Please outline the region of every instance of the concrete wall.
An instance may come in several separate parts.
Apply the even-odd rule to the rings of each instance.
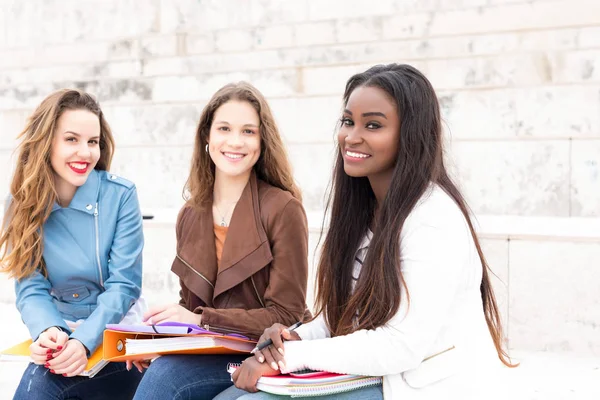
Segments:
[[[600,5],[597,0],[513,0],[335,1],[157,0],[82,1],[2,0],[0,11],[0,164],[4,169],[0,177],[0,198],[6,193],[11,149],[26,115],[48,92],[63,86],[77,86],[98,94],[119,143],[113,170],[137,182],[143,207],[178,207],[190,157],[194,128],[201,107],[217,88],[232,80],[249,79],[268,96],[287,142],[299,181],[306,192],[305,206],[310,210],[320,210],[331,163],[332,139],[344,84],[350,75],[375,63],[404,62],[416,65],[431,79],[439,94],[450,137],[449,156],[472,207],[479,214],[598,217],[600,213]]]

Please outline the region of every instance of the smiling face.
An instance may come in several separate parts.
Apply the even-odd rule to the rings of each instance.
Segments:
[[[245,101],[230,100],[219,107],[214,114],[208,141],[209,154],[216,167],[216,174],[232,177],[249,176],[261,153],[260,120],[257,112],[249,102]]]
[[[51,147],[50,161],[55,177],[55,185],[61,203],[69,203],[78,187],[83,185],[100,158],[100,149],[99,145],[101,128],[98,116],[87,110],[65,110],[58,120]]]
[[[384,90],[376,87],[361,86],[355,89],[349,97],[341,121],[341,125],[338,135],[338,141],[344,162],[344,170],[350,177],[367,177],[372,181],[381,177],[390,179],[398,156],[400,128],[400,122],[396,106]]]

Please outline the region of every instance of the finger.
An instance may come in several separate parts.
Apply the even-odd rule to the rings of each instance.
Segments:
[[[283,341],[281,335],[283,329],[281,329],[270,333],[270,339],[271,339],[273,343],[270,347],[276,348],[275,349],[282,355],[284,354],[283,345]]]
[[[172,309],[168,309],[164,311],[157,314],[156,314],[147,320],[147,323],[155,325],[165,321],[177,321],[177,318],[175,318],[174,313]]]
[[[286,341],[293,341],[301,339],[295,331],[290,332],[287,328],[283,330],[281,334],[282,338]]]
[[[59,369],[55,370],[55,373],[58,374],[68,377],[72,377],[77,375],[84,371],[87,364],[87,362],[84,363],[82,360],[78,360],[73,363],[62,369]]]
[[[77,376],[84,372],[87,365],[87,363],[83,364],[79,367],[79,368],[74,371],[69,375],[66,376],[70,377]]]
[[[284,359],[283,355],[272,346],[270,346],[266,349],[265,354],[268,352],[277,365],[279,369],[285,368]]]
[[[254,354],[254,356],[259,363],[263,363],[265,360],[264,354],[263,354],[261,350],[257,350]]]
[[[38,337],[37,341],[39,345],[48,349],[57,350],[59,346],[60,346],[62,350],[62,345],[58,345],[54,340],[55,338],[49,334],[45,334],[43,333]]]
[[[277,370],[279,369],[277,360],[273,357],[273,353],[274,352],[270,351],[271,346],[268,347],[264,349],[263,348],[262,354],[263,354],[265,358],[264,363],[265,363],[270,366],[273,370]]]
[[[55,343],[57,344],[57,349],[61,348],[59,347],[64,347],[69,339],[69,335],[65,332],[62,331],[58,332],[55,339]]]
[[[74,371],[82,365],[85,367],[87,364],[87,357],[83,354],[79,354],[75,353],[68,359],[61,363],[51,364],[51,369],[57,374],[68,374]]]
[[[58,374],[62,374],[66,371],[70,371],[70,368],[75,365],[79,365],[78,361],[78,357],[76,355],[72,355],[67,359],[60,362],[53,362],[54,360],[48,362],[49,368],[52,373]]]
[[[140,373],[144,372],[143,371],[143,368],[140,361],[134,361],[133,364]]]
[[[144,370],[151,366],[149,361],[138,361],[136,366],[138,370],[140,373],[144,372]]]
[[[53,357],[49,364],[53,367],[58,367],[69,360],[73,357],[80,357],[84,355],[78,354],[77,350],[78,350],[75,346],[71,346],[67,344],[64,349],[61,353]]]
[[[239,376],[240,370],[241,367],[237,367],[239,368],[236,368],[231,377],[233,382],[235,384]],[[237,388],[237,385],[236,386]]]
[[[170,305],[158,305],[160,306],[156,306],[149,308],[143,316],[143,321],[145,322],[147,321],[155,315],[163,312],[172,306]]]
[[[36,356],[41,356],[45,358],[48,353],[48,349],[41,346],[40,346],[38,342],[36,341],[37,342],[33,342],[29,347],[31,357]]]

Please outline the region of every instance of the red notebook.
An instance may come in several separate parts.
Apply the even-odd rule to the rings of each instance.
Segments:
[[[283,374],[270,376],[264,376],[259,379],[256,386],[259,390],[275,394],[297,396],[315,396],[338,393],[355,390],[359,388],[381,384],[383,378],[333,373],[322,371],[303,370],[287,374]],[[232,374],[240,365],[231,363],[228,366],[228,372]]]

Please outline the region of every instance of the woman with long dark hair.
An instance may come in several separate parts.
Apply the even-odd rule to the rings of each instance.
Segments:
[[[261,340],[272,338],[273,345],[245,361],[232,377],[238,388],[254,392],[259,376],[276,373],[270,363],[280,363],[283,372],[307,368],[332,372],[383,377],[383,385],[336,395],[332,398],[388,399],[469,398],[488,393],[477,391],[503,365],[512,366],[503,346],[501,320],[489,278],[490,273],[473,226],[466,202],[446,171],[443,156],[443,140],[439,105],[434,89],[426,77],[412,66],[392,64],[375,66],[350,78],[344,94],[344,109],[340,122],[337,152],[330,203],[330,222],[320,257],[317,281],[316,319],[293,332],[278,324],[266,330]],[[238,389],[230,389],[218,398],[271,398],[267,393],[248,395]]]

